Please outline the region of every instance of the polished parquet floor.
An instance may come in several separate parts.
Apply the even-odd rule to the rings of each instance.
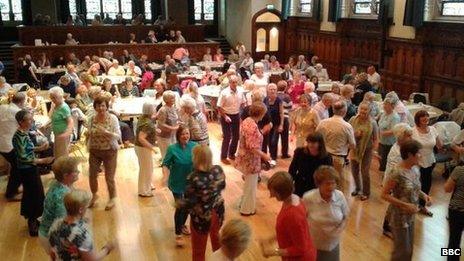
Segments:
[[[116,179],[118,194],[118,205],[111,211],[104,211],[107,196],[106,187],[103,176],[99,177],[100,191],[100,199],[96,207],[89,212],[92,218],[95,246],[98,250],[109,240],[117,241],[117,249],[108,256],[106,260],[157,260],[162,261],[191,259],[190,241],[184,249],[177,249],[174,244],[173,199],[168,189],[160,188],[161,168],[155,168],[155,198],[138,198],[137,192],[138,162],[133,149],[125,149],[119,151]],[[342,237],[341,252],[341,260],[389,260],[392,244],[391,240],[382,235],[382,222],[387,205],[380,197],[380,187],[381,175],[377,170],[377,160],[373,160],[371,177],[372,195],[368,201],[362,202],[353,198],[345,190],[351,209],[348,225]],[[264,174],[257,195],[257,215],[249,217],[240,217],[238,210],[238,205],[242,184],[241,174],[229,165],[224,167],[227,178],[226,188],[223,195],[226,202],[226,219],[242,218],[250,223],[253,229],[253,240],[248,250],[241,256],[240,260],[264,260],[259,249],[258,239],[274,233],[275,220],[280,204],[269,196],[265,183],[266,178],[276,170],[288,168],[290,160],[280,160],[277,168]],[[26,222],[19,214],[20,203],[7,203],[3,196],[6,182],[3,176],[0,183],[0,260],[48,260],[40,246],[38,239],[29,237]],[[432,191],[434,203],[431,209],[435,214],[432,218],[421,216],[416,217],[415,243],[414,260],[445,260],[440,254],[440,248],[447,246],[448,228],[446,219],[449,196],[445,194],[442,187],[445,181],[435,173]],[[210,123],[211,147],[215,155],[215,162],[219,162],[219,156],[221,140],[221,132],[218,124]],[[81,175],[76,187],[88,190],[88,165],[83,163]],[[53,175],[45,175],[43,179],[45,188]],[[208,243],[207,257],[211,251]],[[351,176],[347,169],[350,181]],[[268,260],[280,260],[276,258]]]

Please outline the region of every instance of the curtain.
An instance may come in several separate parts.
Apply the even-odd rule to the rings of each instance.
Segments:
[[[77,0],[76,3],[76,10],[77,14],[84,15],[85,18],[86,13],[87,13],[85,0]]]
[[[322,8],[322,4],[321,0],[313,0],[313,19],[315,19],[317,21],[321,21],[322,17],[321,12]]]
[[[22,24],[25,25],[32,25],[33,20],[32,15],[32,1],[30,0],[21,0],[22,12]]]
[[[391,10],[393,10],[394,9],[393,4],[391,0],[380,0],[380,6],[379,11],[378,20],[380,24],[385,25],[389,23],[389,19],[392,18]]]
[[[290,15],[291,4],[291,0],[282,0],[282,9],[281,16],[282,20],[287,20]]]
[[[144,0],[133,0],[131,1],[132,5],[132,12],[133,16],[136,16],[140,14],[145,14]]]
[[[58,21],[62,22],[64,24],[66,23],[67,19],[70,14],[69,4],[69,0],[61,0],[57,3],[59,3],[58,16]]]
[[[341,4],[342,4],[341,0],[329,0],[328,15],[328,21],[331,22],[336,22],[340,20],[341,16]]]
[[[423,24],[424,20],[425,4],[425,0],[406,0],[404,17],[403,24],[409,26],[417,27],[421,27]]]
[[[191,24],[195,24],[195,15],[194,4],[194,0],[188,0],[188,24],[193,25]]]
[[[152,20],[155,21],[158,17],[159,15],[163,15],[162,6],[162,0],[151,0],[151,4]]]

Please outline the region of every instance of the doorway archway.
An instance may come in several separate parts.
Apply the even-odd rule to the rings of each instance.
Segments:
[[[281,13],[277,10],[273,9],[262,9],[255,14],[252,19],[252,51],[253,57],[261,59],[265,54],[274,55],[280,60],[283,47],[283,40],[284,35],[281,17]]]

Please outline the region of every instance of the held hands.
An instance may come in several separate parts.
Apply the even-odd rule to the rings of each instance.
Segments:
[[[419,208],[417,205],[410,203],[406,203],[406,204],[403,208],[404,211],[409,214],[413,214],[418,213],[420,209]]]

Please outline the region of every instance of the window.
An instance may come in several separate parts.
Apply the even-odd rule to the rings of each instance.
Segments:
[[[144,0],[145,14],[145,19],[150,20],[152,19],[151,6],[151,0]]]
[[[106,0],[104,1],[103,2],[103,11],[104,15],[108,14],[110,18],[115,18],[116,16],[119,12],[119,5],[118,0]]]
[[[70,16],[71,14],[74,18],[75,15],[77,15],[76,0],[69,0],[69,4]]]
[[[132,0],[120,0],[121,7],[120,8],[123,18],[128,19],[132,19]],[[104,2],[108,0],[103,1]],[[136,15],[138,15],[137,13]]]
[[[94,19],[95,15],[99,14],[100,16],[102,8],[101,10],[100,0],[86,0],[86,7],[87,11],[86,18],[91,20]]]
[[[299,12],[302,13],[309,13],[309,15],[312,11],[312,0],[300,0],[300,5]]]
[[[442,10],[441,14],[444,16],[464,16],[464,1],[454,0],[455,1],[447,0],[443,0],[442,3]]]
[[[214,16],[215,14],[215,7],[214,0],[194,0],[194,13],[195,21],[199,22],[212,21],[216,18]]]
[[[5,21],[22,21],[22,11],[21,0],[0,0],[0,5],[2,20]]]
[[[379,13],[380,1],[378,0],[354,0],[353,7],[353,13],[356,14],[377,14]]]

